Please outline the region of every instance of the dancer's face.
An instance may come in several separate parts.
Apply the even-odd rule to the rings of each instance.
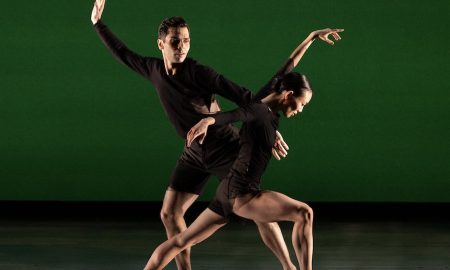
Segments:
[[[164,39],[165,40],[158,39],[158,46],[162,53],[165,60],[171,63],[182,63],[186,58],[190,48],[190,40],[189,31],[187,27],[180,27],[176,28],[174,27],[169,28],[168,33]]]
[[[303,109],[310,101],[312,97],[312,92],[310,91],[305,91],[304,95],[299,97],[294,96],[292,91],[285,91],[285,93],[283,97],[282,106],[282,111],[284,115],[288,118],[295,116],[297,113],[301,113]]]

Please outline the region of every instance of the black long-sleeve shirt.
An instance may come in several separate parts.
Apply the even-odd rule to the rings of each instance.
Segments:
[[[265,104],[260,102],[255,102],[232,111],[220,112],[212,116],[215,120],[215,125],[221,125],[241,121],[243,122],[240,132],[240,148],[238,156],[231,169],[233,176],[233,181],[239,181],[242,183],[259,185],[261,177],[265,170],[272,155],[271,150],[274,144],[276,136],[276,131],[279,124],[279,115],[271,111],[269,107]]]
[[[270,83],[265,86],[253,97],[251,91],[238,85],[227,79],[210,68],[200,64],[191,58],[187,58],[183,63],[175,75],[168,75],[165,69],[164,61],[159,58],[142,56],[132,51],[110,31],[108,27],[99,20],[95,25],[95,29],[101,39],[106,46],[118,60],[151,82],[155,87],[162,105],[166,114],[179,135],[184,139],[189,129],[201,119],[207,116],[200,108],[204,108],[206,106],[209,110],[212,103],[215,102],[215,94],[225,97],[240,106],[248,104],[253,100],[259,100],[266,96],[271,92]],[[274,76],[279,76],[291,71],[293,67],[292,61],[288,61]]]

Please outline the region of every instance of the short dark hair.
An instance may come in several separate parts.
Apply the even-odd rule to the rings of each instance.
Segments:
[[[186,21],[181,17],[171,17],[169,18],[165,18],[161,23],[158,30],[158,39],[164,40],[164,39],[167,35],[170,28],[172,27],[176,28],[183,27],[187,27],[189,31],[189,27]]]
[[[295,72],[291,72],[281,76],[274,78],[273,86],[273,90],[280,93],[285,90],[289,90],[293,91],[293,95],[296,97],[302,96],[308,91],[312,92],[312,89],[310,85],[309,81],[305,75]]]

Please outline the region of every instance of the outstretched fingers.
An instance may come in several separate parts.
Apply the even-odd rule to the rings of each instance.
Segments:
[[[105,5],[105,0],[100,0],[99,2],[100,2],[99,11],[100,17],[104,9]]]
[[[190,147],[192,143],[195,139],[199,138],[199,143],[202,144],[204,139],[206,135],[206,132],[202,132],[197,129],[194,127],[188,132],[187,137],[187,147]]]
[[[345,30],[343,29],[333,29],[331,33],[334,38],[336,41],[341,40],[341,38],[339,34],[337,33],[342,32]]]
[[[282,159],[280,158],[282,157],[286,157],[287,155],[287,151],[289,148],[287,144],[284,140],[282,136],[279,131],[276,131],[276,137],[275,142],[272,148],[272,155],[278,160]]]
[[[340,35],[335,32],[333,32],[332,35],[333,36],[335,40],[339,40],[342,38],[339,36]]]
[[[188,132],[187,137],[187,147],[190,147],[193,141],[196,137],[194,133],[194,130],[192,129]]]
[[[272,155],[276,158],[274,159],[281,160],[280,156],[278,154],[276,149],[274,148],[272,148]]]
[[[328,29],[319,30],[318,33],[318,37],[322,40],[326,42],[331,45],[334,45],[334,41],[329,38],[329,35],[332,35],[335,41],[337,41],[341,40],[339,33],[344,31],[344,29],[334,29],[326,28]]]
[[[283,137],[279,131],[276,131],[276,135],[279,140],[279,142],[281,145],[286,151],[289,150],[289,147],[287,143],[285,142]]]
[[[98,14],[98,19],[100,19],[102,15],[105,5],[106,0],[96,0],[96,1],[95,5],[97,6]]]
[[[324,41],[331,45],[334,45],[334,42],[328,38],[328,35],[326,35],[323,39]]]
[[[91,16],[91,20],[93,24],[95,24],[101,19],[102,13],[105,5],[105,1],[107,0],[95,0],[94,5]]]

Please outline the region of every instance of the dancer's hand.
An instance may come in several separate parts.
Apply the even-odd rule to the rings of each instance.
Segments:
[[[190,147],[193,141],[197,138],[199,138],[199,143],[202,144],[207,134],[208,126],[213,124],[215,123],[215,119],[211,117],[208,117],[201,120],[195,125],[191,128],[187,135],[187,147]]]
[[[106,0],[95,0],[94,5],[91,16],[91,20],[94,25],[100,20],[102,15]]]
[[[344,29],[333,29],[327,28],[325,29],[317,30],[311,33],[315,37],[317,37],[331,45],[334,45],[334,42],[327,37],[330,35],[332,35],[335,40],[338,41],[342,39],[338,33],[344,31]]]
[[[289,150],[289,148],[282,136],[277,130],[276,133],[276,137],[274,146],[272,148],[272,153],[274,157],[278,160],[282,159],[280,158],[282,157],[286,157],[287,155],[287,150]]]

